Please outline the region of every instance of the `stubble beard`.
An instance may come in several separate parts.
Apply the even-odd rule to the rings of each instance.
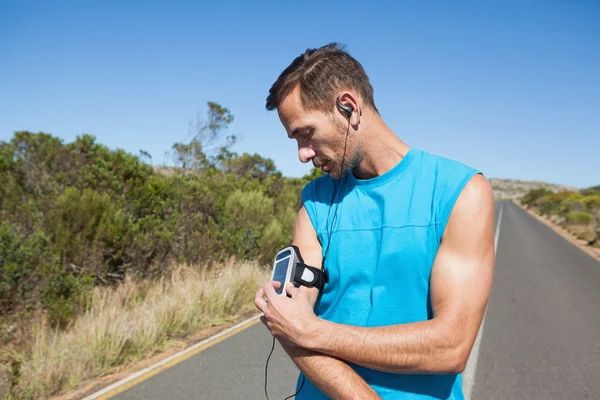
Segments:
[[[362,148],[359,143],[354,140],[351,136],[352,135],[345,126],[338,125],[338,130],[342,133],[339,147],[341,150],[338,161],[329,160],[328,166],[329,170],[328,174],[332,179],[337,180],[342,179],[347,173],[351,173],[352,169],[358,165],[362,159]],[[346,144],[345,155],[344,154],[344,147]],[[346,141],[346,135],[349,135],[347,139],[347,144]]]

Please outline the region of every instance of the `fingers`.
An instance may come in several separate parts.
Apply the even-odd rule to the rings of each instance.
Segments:
[[[268,320],[264,315],[260,317],[260,321],[268,328]]]
[[[295,287],[292,283],[288,283],[286,287],[287,293],[293,298],[295,298],[299,292],[299,289]]]
[[[270,320],[265,316],[264,315],[260,317],[260,320],[269,331],[270,332],[272,336],[276,337],[276,334],[273,332],[271,324],[272,324]]]
[[[286,286],[286,290],[288,294],[289,294],[291,298],[297,298],[298,296],[302,296],[308,298],[310,293],[310,288],[305,286],[301,285],[297,288],[292,283],[288,283]]]
[[[277,281],[273,281],[269,282],[263,287],[264,293],[266,296],[268,301],[275,298],[275,297],[279,295],[275,292],[275,289],[277,289],[281,287],[281,283]]]
[[[264,298],[265,297],[264,290],[262,287],[256,294],[254,303],[257,308],[264,313],[268,309],[268,305]]]

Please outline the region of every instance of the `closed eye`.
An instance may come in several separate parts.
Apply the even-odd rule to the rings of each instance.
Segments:
[[[289,136],[289,138],[294,139],[300,136],[307,140],[313,136],[315,130],[315,126],[311,125],[307,126],[306,126],[299,128],[294,129]]]

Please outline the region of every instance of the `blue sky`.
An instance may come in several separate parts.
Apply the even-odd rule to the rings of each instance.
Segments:
[[[582,187],[600,184],[600,9],[600,0],[410,1],[381,2],[321,1],[192,2],[176,1],[5,1],[0,2],[0,140],[9,141],[15,130],[46,131],[69,142],[82,133],[94,134],[100,143],[137,154],[141,148],[153,155],[153,164],[172,163],[164,154],[176,142],[184,140],[197,113],[205,113],[208,100],[228,107],[236,119],[228,131],[243,137],[233,150],[260,154],[273,159],[285,176],[303,176],[313,165],[299,163],[295,141],[289,140],[275,113],[264,110],[269,86],[292,59],[306,49],[338,40],[363,64],[374,86],[376,103],[386,123],[406,144],[467,163],[491,177],[546,181]]]

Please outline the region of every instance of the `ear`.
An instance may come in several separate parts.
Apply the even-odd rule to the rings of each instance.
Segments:
[[[362,115],[362,110],[359,105],[358,100],[358,96],[351,91],[344,91],[339,93],[337,100],[343,108],[337,107],[338,112],[342,113],[344,116],[350,120],[350,124],[354,126],[358,126]],[[352,110],[351,115],[350,113],[349,117],[343,109]]]

